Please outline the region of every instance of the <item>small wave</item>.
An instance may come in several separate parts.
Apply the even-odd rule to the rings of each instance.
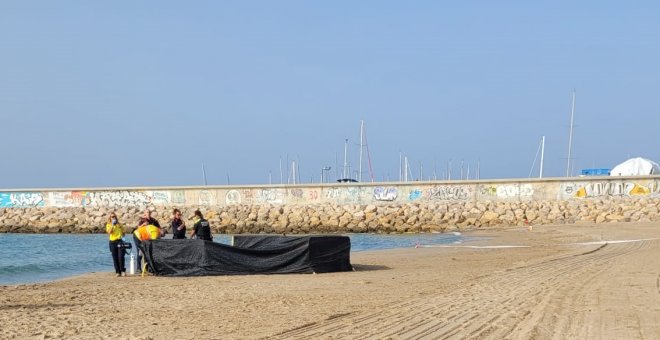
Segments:
[[[0,275],[5,274],[14,274],[45,273],[51,270],[45,266],[37,264],[26,264],[24,265],[10,265],[0,266]]]

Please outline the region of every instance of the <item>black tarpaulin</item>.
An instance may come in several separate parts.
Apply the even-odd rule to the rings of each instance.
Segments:
[[[141,248],[149,265],[155,275],[170,276],[238,275],[255,274],[320,273],[353,270],[350,261],[350,239],[345,236],[235,236],[234,246],[200,240],[181,240],[161,239],[142,242]]]

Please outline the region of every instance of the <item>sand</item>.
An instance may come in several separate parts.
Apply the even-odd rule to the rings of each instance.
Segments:
[[[41,338],[202,339],[314,338],[433,339],[453,338],[520,339],[660,339],[660,239],[660,224],[624,223],[600,225],[546,226],[469,232],[469,236],[482,236],[490,239],[469,243],[475,246],[519,245],[528,248],[418,248],[354,253],[351,259],[357,271],[314,275],[288,275],[179,278],[147,277],[116,277],[111,273],[95,273],[49,283],[0,287],[0,338]],[[639,240],[630,242],[610,242],[622,240]]]

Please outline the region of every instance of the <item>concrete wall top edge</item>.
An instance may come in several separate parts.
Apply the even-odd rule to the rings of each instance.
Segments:
[[[237,189],[251,189],[277,188],[342,187],[368,187],[391,186],[446,185],[500,184],[513,183],[527,183],[580,182],[623,180],[647,180],[660,179],[660,175],[649,175],[647,176],[596,176],[574,177],[530,178],[504,179],[457,180],[426,181],[404,182],[383,182],[323,183],[284,184],[244,185],[173,186],[131,187],[61,188],[28,188],[0,189],[0,192],[27,192],[44,191],[48,192],[69,191],[135,191],[148,190],[152,191],[167,190],[191,190],[214,189],[224,189],[228,190]]]

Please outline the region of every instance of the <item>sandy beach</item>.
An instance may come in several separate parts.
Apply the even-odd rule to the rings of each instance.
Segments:
[[[652,223],[612,223],[596,225],[551,226],[474,231],[466,234],[488,238],[465,245],[487,248],[445,247],[416,248],[355,253],[351,256],[355,272],[308,275],[273,275],[182,278],[147,277],[116,277],[111,273],[95,273],[49,283],[0,287],[0,338],[56,338],[79,339],[99,338],[148,339],[368,338],[379,339],[505,338],[516,339],[660,339],[660,239],[660,226]],[[518,248],[494,247],[507,245],[526,246]]]

